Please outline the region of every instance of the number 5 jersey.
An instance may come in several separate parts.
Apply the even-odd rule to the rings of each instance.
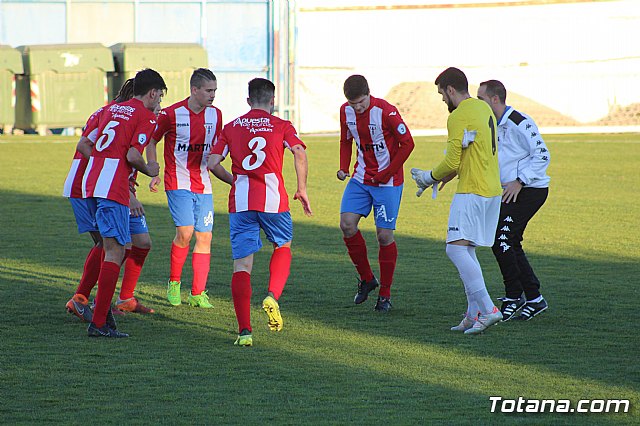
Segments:
[[[155,114],[144,106],[143,102],[135,98],[125,102],[111,105],[105,108],[100,115],[97,134],[97,138],[82,181],[82,192],[83,198],[92,197],[110,199],[126,206],[129,206],[129,180],[134,171],[127,159],[127,154],[130,148],[135,148],[141,153],[149,142],[157,124]]]

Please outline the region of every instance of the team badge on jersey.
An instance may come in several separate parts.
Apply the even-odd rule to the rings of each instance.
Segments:
[[[138,137],[138,141],[141,145],[146,143],[145,142],[147,141],[147,138],[146,134],[139,134]]]
[[[407,130],[407,129],[404,123],[400,123],[397,128],[398,133],[402,135],[406,134]]]

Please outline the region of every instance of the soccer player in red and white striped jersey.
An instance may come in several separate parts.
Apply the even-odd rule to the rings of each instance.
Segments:
[[[308,166],[304,143],[298,137],[295,129],[290,122],[273,116],[275,87],[271,81],[258,77],[249,82],[249,103],[251,110],[246,114],[225,125],[218,143],[213,146],[208,165],[217,177],[231,184],[229,199],[230,234],[234,269],[231,286],[239,333],[235,345],[252,346],[250,313],[251,303],[251,274],[253,262],[253,254],[261,248],[260,229],[264,231],[274,248],[270,264],[270,277],[267,297],[263,301],[263,308],[267,314],[269,328],[273,331],[281,331],[283,324],[278,302],[290,272],[293,227],[282,173],[284,152],[287,148],[293,153],[298,186],[294,198],[301,201],[305,215],[312,215],[306,188],[307,170]],[[227,155],[231,156],[233,180],[228,180],[216,170]]]
[[[154,162],[157,157],[156,145],[164,137],[164,158],[165,162],[164,181],[169,207],[176,229],[176,233],[171,246],[171,259],[167,295],[169,302],[173,305],[181,305],[180,285],[183,267],[189,252],[190,242],[194,234],[196,240],[192,256],[193,278],[188,303],[193,306],[205,308],[212,308],[205,288],[210,268],[210,257],[212,234],[214,219],[212,189],[207,163],[210,152],[222,129],[222,120],[221,111],[212,105],[217,88],[216,76],[208,69],[200,68],[193,71],[190,82],[190,96],[162,110],[159,116],[158,125],[147,151],[147,159]],[[150,184],[150,190],[156,193],[160,178],[153,178]]]
[[[103,255],[102,240],[95,221],[95,204],[92,199],[82,198],[82,179],[91,153],[96,140],[100,116],[102,112],[113,104],[127,101],[133,97],[133,78],[125,81],[115,99],[108,106],[100,108],[89,117],[84,128],[76,149],[70,170],[64,184],[63,195],[69,199],[73,209],[79,233],[89,232],[94,243],[85,261],[83,273],[76,291],[66,305],[67,311],[78,316],[82,321],[90,322],[92,318],[92,312],[88,305],[88,299],[93,288],[97,282]],[[134,295],[142,267],[151,248],[151,243],[142,204],[136,199],[134,188],[130,200],[130,227],[132,238],[132,247],[126,250],[126,261],[118,303],[115,304],[118,310],[142,313],[153,313],[153,309],[148,308],[138,302]]]
[[[158,163],[145,163],[141,153],[143,148],[149,141],[156,126],[156,117],[154,113],[167,87],[159,73],[148,68],[137,73],[134,80],[134,98],[126,102],[109,106],[100,117],[96,141],[83,177],[82,186],[83,197],[96,199],[96,222],[102,238],[105,253],[99,276],[95,310],[87,332],[90,337],[129,337],[117,330],[114,319],[109,317],[110,308],[126,246],[131,240],[129,225],[130,179],[135,169],[149,176],[157,176],[159,169]]]
[[[397,249],[393,234],[399,210],[403,187],[403,165],[414,148],[414,141],[397,108],[384,100],[371,97],[367,80],[362,75],[351,75],[345,82],[343,88],[347,101],[340,109],[341,136],[340,141],[340,168],[337,173],[338,180],[344,180],[348,177],[352,153],[352,146],[355,141],[357,153],[353,174],[346,187],[342,199],[340,225],[349,255],[359,274],[358,291],[354,299],[355,304],[361,304],[367,299],[369,292],[380,284],[379,296],[375,307],[376,311],[386,312],[391,309],[390,292],[397,259]],[[360,219],[369,215],[373,207],[379,247],[380,283],[374,275],[368,260],[366,243],[358,228]]]

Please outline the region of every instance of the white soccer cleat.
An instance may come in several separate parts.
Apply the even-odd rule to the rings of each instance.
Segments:
[[[460,331],[464,332],[469,329],[472,328],[475,322],[475,319],[468,317],[465,313],[463,317],[463,318],[459,325],[450,328],[451,331]]]
[[[477,319],[471,328],[467,329],[464,333],[470,335],[479,334],[486,330],[489,327],[497,323],[503,319],[502,314],[498,308],[494,307],[493,311],[489,314],[485,315],[479,315]]]

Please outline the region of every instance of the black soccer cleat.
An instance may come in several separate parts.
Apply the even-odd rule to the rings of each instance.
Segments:
[[[112,313],[113,308],[114,307],[110,306],[107,313],[106,320],[106,325],[110,328],[114,330],[117,330],[117,325],[113,312]]]
[[[106,324],[102,327],[98,328],[92,321],[87,329],[88,337],[97,337],[120,338],[125,338],[129,337],[129,334],[118,331],[111,328]]]
[[[508,321],[513,318],[516,314],[525,304],[526,300],[522,297],[515,299],[508,298],[506,297],[498,298],[502,303],[500,310],[503,316],[502,320],[503,322]]]
[[[516,320],[527,321],[531,320],[534,317],[540,314],[545,311],[548,307],[548,305],[544,298],[539,302],[531,302],[529,301],[525,303],[519,316],[515,318]]]
[[[379,283],[375,275],[371,280],[367,281],[358,279],[358,290],[354,298],[354,304],[360,304],[366,301],[369,293],[377,287],[378,287]]]
[[[379,312],[383,312],[385,313],[390,311],[392,307],[392,305],[390,301],[390,298],[387,298],[382,296],[378,296],[377,302],[374,308],[374,310]]]

